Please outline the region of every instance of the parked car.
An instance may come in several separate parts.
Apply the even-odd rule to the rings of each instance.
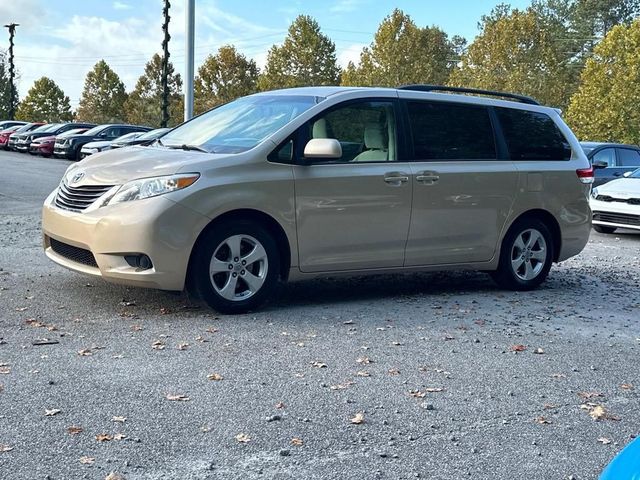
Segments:
[[[22,126],[27,124],[27,122],[15,120],[3,120],[5,121],[0,121],[0,130],[8,129],[9,128],[13,126]]]
[[[49,157],[53,155],[53,149],[56,138],[66,138],[67,136],[84,133],[86,131],[90,129],[86,127],[69,130],[58,135],[53,135],[40,137],[32,141],[29,147],[29,153],[41,155],[45,157]]]
[[[640,168],[632,172],[625,173],[623,177],[592,189],[590,202],[593,215],[593,228],[600,233],[613,233],[619,228],[640,230]]]
[[[119,148],[127,146],[142,145],[146,145],[150,144],[154,141],[162,136],[166,133],[172,129],[169,128],[158,128],[141,134],[137,136],[128,138],[125,136],[119,138],[113,141],[110,148]]]
[[[15,146],[17,139],[17,135],[19,135],[42,127],[47,124],[40,122],[33,122],[22,126],[15,131],[9,135],[9,138],[7,143],[6,148],[11,150],[15,150]]]
[[[133,132],[145,132],[151,130],[151,128],[142,126],[119,124],[106,124],[97,126],[79,135],[74,135],[55,142],[54,147],[54,156],[74,160],[80,160],[82,146],[93,141],[111,141],[125,134]]]
[[[594,186],[598,186],[622,176],[625,172],[632,171],[640,167],[640,147],[636,145],[590,142],[582,142],[581,145],[594,168]]]
[[[56,136],[68,131],[84,127],[85,131],[96,126],[94,123],[88,123],[70,122],[68,123],[64,123],[52,124],[50,127],[43,131],[33,130],[35,131],[30,132],[24,136],[24,141],[25,147],[21,150],[31,153],[30,146],[33,141],[41,137]]]
[[[72,165],[43,205],[44,252],[54,263],[117,283],[179,291],[186,286],[217,310],[233,314],[254,309],[273,296],[281,280],[331,275],[469,269],[489,271],[500,287],[516,290],[533,289],[546,279],[552,264],[579,254],[587,243],[591,228],[589,193],[594,171],[572,132],[555,110],[522,96],[450,87],[410,86],[399,89],[336,87],[314,87],[265,92],[238,99],[181,124],[148,148],[114,149]],[[500,96],[511,101],[484,97],[480,94]],[[442,88],[465,95],[441,93]]]
[[[0,130],[0,149],[6,149],[9,138],[9,136],[22,126],[20,125],[16,125]]]
[[[87,156],[114,148],[114,144],[117,142],[125,142],[129,139],[134,139],[140,136],[144,132],[132,132],[124,135],[112,141],[102,141],[90,142],[83,146],[81,150],[80,158],[82,159]]]
[[[15,134],[14,139],[13,150],[23,153],[28,152],[29,146],[31,142],[30,139],[32,134],[41,135],[48,135],[53,134],[53,131],[60,127],[61,124],[55,123],[49,123],[41,126],[30,131]]]

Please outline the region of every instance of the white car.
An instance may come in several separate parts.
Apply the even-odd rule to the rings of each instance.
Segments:
[[[112,148],[112,143],[120,142],[128,140],[133,140],[141,135],[146,132],[137,132],[128,133],[119,137],[114,140],[98,141],[91,142],[84,145],[81,150],[81,158],[97,153],[109,150]]]
[[[593,214],[593,228],[600,233],[612,233],[618,228],[640,230],[640,168],[632,172],[625,173],[625,178],[614,180],[592,189],[590,204]]]

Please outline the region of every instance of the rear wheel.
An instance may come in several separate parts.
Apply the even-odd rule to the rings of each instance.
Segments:
[[[551,234],[545,223],[535,218],[524,218],[516,222],[510,229],[503,241],[498,269],[491,273],[494,280],[502,288],[513,290],[530,290],[540,285],[547,278],[554,256],[554,246]]]
[[[191,283],[195,291],[209,306],[222,313],[236,314],[253,310],[261,306],[275,295],[280,279],[280,256],[276,242],[269,232],[260,225],[246,221],[235,221],[215,226],[208,230],[198,244],[191,268]]]
[[[598,225],[593,225],[593,229],[597,232],[603,234],[611,234],[615,232],[616,231],[616,227],[610,227]]]

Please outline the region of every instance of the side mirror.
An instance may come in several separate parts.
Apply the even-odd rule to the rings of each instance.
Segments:
[[[632,171],[628,171],[623,173],[623,177],[628,178],[626,177],[630,177],[633,172]]]
[[[596,169],[603,169],[608,167],[608,163],[604,161],[594,161],[592,164],[593,168]]]
[[[335,139],[319,138],[317,139],[311,139],[306,145],[304,151],[304,157],[307,159],[338,159],[342,157],[342,148],[340,143]]]

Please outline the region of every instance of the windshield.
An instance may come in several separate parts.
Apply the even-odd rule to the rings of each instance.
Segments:
[[[157,138],[165,133],[171,129],[168,128],[158,128],[160,129],[155,129],[142,134],[138,138],[138,140],[152,140]]]
[[[32,133],[43,132],[47,132],[52,126],[52,124],[44,124],[32,130]]]
[[[92,128],[86,131],[84,134],[90,136],[99,134],[102,131],[109,126],[107,125],[99,125],[97,126]]]
[[[640,178],[640,168],[633,171],[633,173],[628,177],[631,178]]]
[[[164,146],[177,148],[183,145],[196,146],[208,151],[218,153],[238,153],[251,149],[317,103],[318,98],[311,96],[257,95],[244,97],[214,109],[174,129],[162,137],[161,141]]]
[[[56,136],[59,138],[64,138],[72,135],[79,134],[87,130],[86,128],[81,128],[77,129],[73,129],[62,133]]]

